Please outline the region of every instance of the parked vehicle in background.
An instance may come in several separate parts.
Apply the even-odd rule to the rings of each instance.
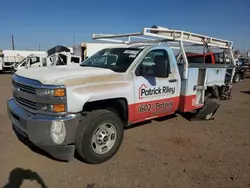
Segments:
[[[246,64],[247,60],[243,58],[237,58],[239,59],[235,59],[236,63],[235,73],[234,74],[233,81],[234,83],[238,83],[239,81],[243,81],[244,79],[245,74],[249,68],[248,64],[247,66]]]
[[[14,66],[14,70],[16,71],[17,70],[26,69],[32,67],[38,67],[47,66],[47,59],[46,61],[47,54],[45,51],[44,54],[32,54],[28,56],[18,63],[17,62]]]
[[[227,64],[231,63],[230,60],[230,58],[228,54],[224,52],[218,53],[209,52],[205,53],[186,53],[188,61],[192,61],[194,63],[198,63],[217,64]],[[244,79],[245,74],[249,68],[248,64],[247,63],[247,59],[245,58],[237,58],[239,59],[235,59],[236,68],[233,76],[233,83],[238,83],[239,81],[243,81]],[[228,74],[230,74],[229,72]]]
[[[72,49],[66,47],[64,46],[58,45],[50,49],[42,54],[32,54],[23,59],[21,62],[15,64],[14,69],[14,71],[31,68],[37,67],[54,66],[66,65],[79,64],[81,61],[81,57],[79,56],[74,55],[74,53],[72,53]]]
[[[61,45],[58,45],[52,48],[47,51],[47,55],[48,55],[47,59],[49,62],[53,62],[49,65],[53,66],[66,65],[78,64],[82,61],[81,56],[76,55],[76,54],[73,48],[73,51],[66,47]]]
[[[194,63],[198,63],[215,64],[229,64],[231,63],[231,59],[229,54],[224,51],[223,52],[219,52],[215,53],[210,51],[211,52],[201,53],[197,53],[187,52],[186,54],[188,61],[192,61]]]
[[[249,70],[250,68],[250,57],[239,57],[237,60],[237,65],[240,66],[244,66],[248,67]]]
[[[32,71],[24,70],[18,71],[12,76],[13,96],[7,103],[9,116],[13,124],[13,129],[17,135],[29,140],[34,144],[47,152],[54,157],[63,160],[73,159],[75,151],[87,162],[95,164],[105,162],[114,156],[118,150],[122,142],[124,134],[124,128],[136,123],[177,113],[187,113],[197,120],[211,120],[220,106],[213,98],[230,99],[231,95],[233,74],[235,69],[235,63],[232,51],[232,42],[188,32],[153,26],[149,28],[143,28],[142,32],[112,35],[94,34],[93,39],[103,39],[113,41],[122,42],[121,46],[106,47],[83,61],[79,66],[59,66],[36,68]],[[191,44],[207,48],[214,47],[228,51],[231,58],[228,64],[210,64],[188,61],[185,50],[186,46]],[[179,50],[179,56],[175,57],[173,49]],[[230,78],[227,80],[227,72],[231,72]],[[129,39],[125,41],[121,37]],[[171,46],[173,42],[177,46]]]
[[[33,51],[15,50],[0,50],[0,71],[8,71],[12,70],[15,65],[16,64],[21,62],[25,57],[30,55],[33,54],[41,55],[47,52],[41,51]]]
[[[74,48],[70,48],[60,45],[58,45],[50,49],[42,54],[32,54],[28,56],[18,63],[15,63],[14,70],[15,71],[23,69],[26,69],[34,67],[54,66],[69,65],[73,65],[78,64],[89,57],[90,56],[102,49],[109,46],[118,46],[118,44],[114,43],[88,43],[84,42],[80,45],[72,47]]]

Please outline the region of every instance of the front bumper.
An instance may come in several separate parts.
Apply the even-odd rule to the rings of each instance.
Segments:
[[[36,114],[33,114],[25,110],[19,106],[13,99],[9,99],[7,103],[8,113],[9,117],[12,122],[14,130],[18,137],[26,138],[36,146],[40,148],[52,156],[57,159],[69,161],[74,157],[75,146],[74,144],[79,123],[80,118],[80,114],[70,114],[66,116],[58,117],[49,116]],[[66,130],[66,135],[65,139],[62,144],[55,144],[52,139],[50,130],[51,128],[51,124],[53,120],[59,120],[64,122]]]

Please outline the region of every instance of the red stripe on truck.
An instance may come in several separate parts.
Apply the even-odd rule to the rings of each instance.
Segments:
[[[132,104],[133,105],[129,105],[129,122],[134,123],[136,123],[151,119],[168,115],[175,113],[178,108],[179,104],[179,97],[172,97],[174,98],[169,98],[158,100],[144,102]]]
[[[195,105],[196,101],[196,95],[191,95],[187,96],[180,96],[180,102],[179,106],[178,111],[183,112],[190,112],[196,109],[198,109],[202,107],[203,105],[204,104],[200,105]]]

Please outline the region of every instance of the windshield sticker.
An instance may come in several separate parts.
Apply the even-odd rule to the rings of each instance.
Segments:
[[[125,49],[124,54],[137,55],[137,53],[140,51],[138,50],[126,50]]]
[[[148,87],[144,84],[142,84],[142,85],[139,89],[139,99],[142,99],[148,97],[163,95],[170,94],[174,94],[175,92],[175,87],[167,86],[156,87],[150,88],[146,88]]]
[[[135,58],[137,56],[133,54],[131,54],[130,53],[129,58]]]

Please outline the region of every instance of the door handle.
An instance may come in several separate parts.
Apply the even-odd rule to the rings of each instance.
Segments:
[[[172,82],[170,83],[175,82],[178,80],[176,79],[170,79],[169,82]]]

